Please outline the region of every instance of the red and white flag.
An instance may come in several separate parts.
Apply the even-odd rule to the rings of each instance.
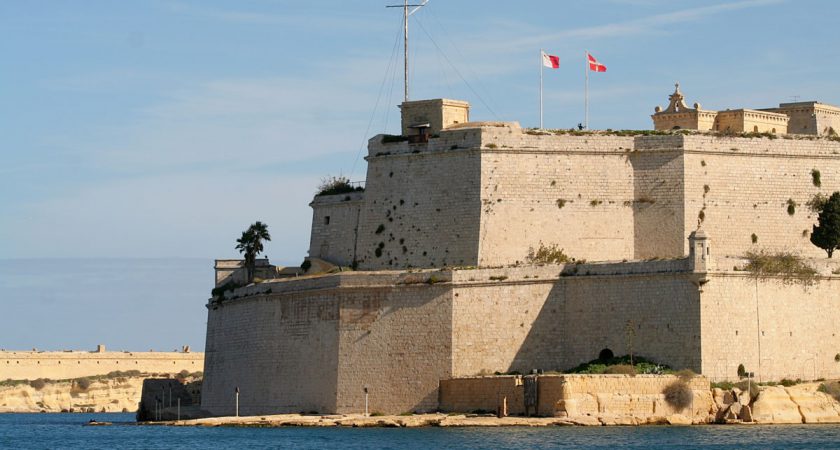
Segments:
[[[542,54],[542,61],[544,66],[550,68],[555,69],[559,68],[560,61],[559,56],[551,55],[548,54],[543,51]]]
[[[599,72],[606,72],[607,69],[606,66],[598,62],[591,54],[587,53],[589,65],[589,69],[590,71]]]

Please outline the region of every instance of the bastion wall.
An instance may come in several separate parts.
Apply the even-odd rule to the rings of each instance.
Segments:
[[[685,192],[685,227],[681,240],[687,244],[687,236],[700,224],[709,236],[713,236],[716,255],[739,256],[750,250],[791,251],[805,257],[823,258],[826,252],[810,243],[809,236],[818,217],[805,204],[817,193],[828,195],[840,189],[840,142],[821,139],[772,139],[726,138],[707,136],[684,136]],[[815,169],[820,172],[820,187],[815,185],[812,173]],[[794,203],[793,214],[789,213],[790,200]],[[751,242],[753,233],[757,239],[756,243]]]
[[[427,143],[383,143],[381,135],[370,140],[366,191],[351,201],[315,199],[311,255],[349,265],[354,256],[359,268],[370,270],[422,267],[511,265],[526,260],[530,250],[555,244],[569,256],[592,261],[681,257],[687,254],[687,236],[700,225],[715,239],[717,255],[741,256],[748,250],[791,251],[807,257],[820,257],[824,252],[811,244],[808,238],[817,216],[805,205],[816,193],[828,194],[840,188],[840,142],[814,138],[731,138],[696,134],[661,136],[559,135],[521,130],[515,123],[486,125],[470,124],[444,131]],[[338,218],[334,224],[324,225],[325,215]],[[820,172],[820,186],[816,186],[811,172]]]
[[[263,283],[240,289],[208,304],[208,335],[202,408],[218,415],[233,413],[235,388],[240,387],[240,413],[245,414],[310,411],[347,413],[364,411],[364,388],[368,387],[370,411],[388,413],[436,410],[440,380],[497,373],[565,370],[595,358],[605,348],[618,355],[632,353],[678,369],[689,368],[714,380],[736,380],[739,363],[761,380],[829,378],[840,376],[840,364],[833,361],[840,348],[834,323],[840,295],[840,276],[824,275],[810,284],[778,278],[757,279],[745,272],[695,271],[688,259],[514,267],[481,269],[354,272]]]
[[[837,326],[840,307],[840,276],[825,276],[811,284],[784,280],[779,278],[759,279],[743,273],[721,272],[711,275],[702,288],[700,310],[702,345],[702,373],[714,381],[735,378],[739,364],[743,364],[747,372],[754,372],[758,381],[772,381],[784,378],[810,380],[821,378],[840,378],[840,363],[835,358],[840,352],[840,330]]]
[[[113,351],[99,352],[66,351],[58,352],[18,351],[0,351],[0,380],[10,379],[17,380],[32,380],[40,378],[56,380],[67,379],[106,374],[110,372],[136,370],[145,373],[178,373],[185,370],[192,372],[203,371],[204,353],[187,352],[117,352]]]

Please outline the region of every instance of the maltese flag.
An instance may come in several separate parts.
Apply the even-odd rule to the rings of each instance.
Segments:
[[[550,68],[555,69],[559,68],[560,61],[558,56],[550,55],[542,51],[542,61],[544,66]]]
[[[591,54],[587,53],[589,65],[589,69],[590,71],[599,72],[606,72],[607,69],[606,66],[598,62]]]

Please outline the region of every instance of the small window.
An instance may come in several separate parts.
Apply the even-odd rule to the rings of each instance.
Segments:
[[[329,225],[330,223],[330,216],[325,216],[324,219],[324,223],[325,225]]]
[[[776,134],[775,133],[777,132],[775,128],[773,128],[772,131],[772,133]]]
[[[754,132],[758,132],[759,131],[758,126],[754,126],[753,129]]]

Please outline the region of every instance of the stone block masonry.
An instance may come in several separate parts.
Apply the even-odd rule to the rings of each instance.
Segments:
[[[56,380],[67,379],[106,374],[110,372],[119,371],[123,372],[137,370],[143,373],[175,374],[185,370],[191,373],[203,371],[205,353],[181,352],[117,352],[113,351],[91,352],[74,351],[52,352],[24,351],[0,351],[0,380],[32,380],[40,378]]]
[[[654,418],[682,414],[696,420],[706,420],[712,406],[708,378],[698,376],[684,380],[696,400],[690,405],[682,408],[671,405],[665,398],[664,390],[672,384],[680,381],[679,377],[672,375],[580,375],[576,374],[550,375],[530,376],[536,380],[537,399],[535,407],[529,410],[529,414],[544,416],[582,416],[624,418],[632,418],[642,423]],[[521,376],[489,376],[485,377],[470,377],[440,380],[440,409],[445,412],[498,411],[503,403],[507,403],[508,415],[525,415],[525,385]]]
[[[805,205],[817,194],[827,194],[840,189],[840,142],[813,137],[755,138],[706,136],[700,134],[652,136],[562,135],[521,130],[515,123],[476,123],[448,129],[426,143],[383,143],[381,135],[370,140],[366,191],[349,201],[313,201],[314,217],[310,255],[345,264],[356,261],[360,269],[371,270],[427,267],[508,265],[526,262],[530,251],[542,245],[556,245],[573,258],[592,260],[671,258],[687,255],[687,236],[701,225],[715,241],[719,256],[741,256],[748,250],[792,251],[811,258],[823,255],[808,239],[817,216]],[[819,184],[814,181],[813,172],[821,173]],[[326,217],[336,221],[326,226]]]
[[[825,276],[811,286],[786,284],[777,279],[757,280],[746,274],[720,271],[693,273],[686,259],[640,262],[530,266],[490,269],[353,272],[264,283],[242,288],[208,304],[208,340],[202,408],[220,416],[233,413],[234,390],[239,386],[241,414],[263,414],[285,412],[351,413],[364,411],[364,387],[368,388],[371,411],[396,414],[437,409],[439,379],[496,373],[563,370],[596,358],[603,348],[618,354],[634,353],[678,369],[689,368],[717,379],[736,379],[739,362],[766,380],[785,376],[808,379],[838,375],[834,356],[840,346],[832,327],[840,277]],[[756,317],[756,297],[760,308]]]

